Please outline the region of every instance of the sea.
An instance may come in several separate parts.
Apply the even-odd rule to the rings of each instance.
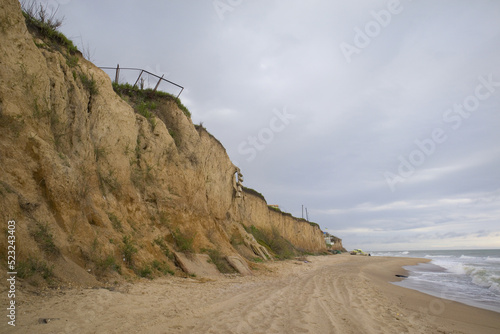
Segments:
[[[498,312],[500,313],[500,249],[490,249],[486,250],[432,250],[404,251],[370,252],[372,256],[412,257],[430,259],[429,263],[422,263],[415,266],[408,266],[404,267],[409,273],[407,278],[393,284],[423,292],[430,295],[459,302],[473,306]]]

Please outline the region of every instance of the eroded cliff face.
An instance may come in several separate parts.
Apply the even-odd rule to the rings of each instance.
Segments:
[[[269,209],[266,202],[257,196],[245,192],[243,199],[235,204],[234,212],[236,217],[240,218],[242,222],[245,226],[255,226],[262,229],[269,230],[275,230],[286,239],[290,241],[295,246],[300,249],[310,252],[318,252],[326,250],[325,241],[322,232],[318,226],[312,225],[305,221],[275,210]]]
[[[159,103],[154,124],[135,112],[131,106],[115,93],[108,76],[80,55],[53,45],[29,32],[17,0],[5,0],[0,11],[0,220],[5,229],[8,220],[16,220],[16,245],[18,264],[24,265],[28,276],[30,268],[40,269],[45,264],[53,265],[54,276],[64,281],[75,281],[92,284],[101,275],[135,275],[134,268],[142,268],[156,261],[166,268],[175,268],[172,252],[214,249],[225,255],[238,253],[248,259],[261,255],[256,249],[263,248],[245,228],[253,225],[266,230],[276,230],[298,248],[310,252],[322,252],[326,250],[322,232],[308,223],[270,210],[263,199],[247,194],[240,198],[236,196],[235,174],[237,169],[230,160],[221,144],[201,127],[196,127],[171,98]],[[0,243],[2,257],[6,257],[6,238],[1,238]],[[108,273],[109,268],[115,268],[116,272]]]

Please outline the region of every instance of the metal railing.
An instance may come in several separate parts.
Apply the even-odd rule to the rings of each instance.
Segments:
[[[176,97],[178,99],[184,88],[184,87],[164,78],[164,75],[160,76],[143,69],[137,68],[121,68],[118,63],[116,67],[98,67],[104,70],[111,70],[109,69],[115,70],[115,77],[114,82],[118,84],[120,77],[120,70],[129,70],[140,71],[140,72],[133,86],[135,88],[140,81],[140,88],[143,89],[145,81],[144,82],[143,73],[153,77],[158,78],[158,80],[153,88],[153,92],[156,92],[160,84],[164,81],[181,89],[179,93],[178,93]]]

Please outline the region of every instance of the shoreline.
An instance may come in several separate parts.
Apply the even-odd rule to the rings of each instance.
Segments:
[[[435,324],[448,330],[453,330],[453,333],[496,333],[500,332],[500,313],[490,310],[473,306],[452,300],[434,296],[421,291],[397,285],[390,283],[404,280],[404,278],[395,277],[391,278],[389,273],[400,271],[406,274],[410,272],[402,267],[416,265],[420,263],[429,263],[432,261],[426,258],[392,257],[380,257],[391,259],[401,259],[401,261],[392,261],[383,268],[388,272],[381,275],[381,269],[373,268],[369,268],[367,275],[373,279],[378,280],[377,285],[382,288],[383,292],[392,298],[397,299],[404,303],[403,308],[409,312],[422,313],[427,315],[429,320],[435,323]]]
[[[403,267],[429,261],[428,259],[340,255],[307,257],[308,262],[295,260],[279,261],[258,265],[253,276],[222,276],[206,278],[191,278],[169,277],[123,285],[114,289],[72,289],[61,291],[51,291],[45,296],[24,293],[19,296],[19,317],[14,331],[5,322],[0,324],[0,332],[11,333],[18,331],[43,333],[66,332],[93,333],[97,332],[120,333],[148,332],[153,333],[331,333],[496,333],[500,332],[500,318],[499,313],[432,296],[418,291],[391,284],[402,279],[395,276],[408,273]],[[40,323],[40,319],[53,319],[47,323]]]

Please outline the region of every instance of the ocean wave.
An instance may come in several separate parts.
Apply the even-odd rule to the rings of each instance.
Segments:
[[[460,263],[455,262],[445,261],[441,262],[441,260],[439,263],[435,263],[437,264],[442,267],[443,267],[452,273],[462,275],[467,275],[469,271],[470,273],[470,268],[467,267]]]
[[[426,292],[430,291],[436,295],[453,300],[472,301],[480,301],[490,305],[495,305],[495,310],[500,309],[500,257],[498,252],[482,251],[469,252],[461,250],[455,251],[440,252],[429,250],[431,251],[412,252],[412,256],[424,257],[432,260],[429,264],[443,267],[442,271],[422,266],[414,266],[409,269],[410,273],[409,277],[406,281],[406,285],[416,287],[417,290]]]
[[[489,289],[491,291],[497,294],[500,293],[500,276],[495,273],[498,272],[488,268],[480,267],[472,265],[467,265],[460,263],[448,261],[444,261],[440,262],[439,263],[435,263],[445,268],[449,272],[453,274],[460,275],[464,275],[470,278],[474,285]]]
[[[489,290],[495,293],[500,294],[500,276],[493,275],[495,276],[491,278],[492,282],[491,287],[490,285]]]
[[[482,287],[487,288],[491,291],[496,293],[500,293],[500,276],[495,275],[488,271],[483,269],[474,269],[469,271],[468,273],[471,277],[473,283],[477,285]]]
[[[397,257],[402,255],[404,253],[398,252],[372,252],[371,254],[374,256],[382,256]]]

